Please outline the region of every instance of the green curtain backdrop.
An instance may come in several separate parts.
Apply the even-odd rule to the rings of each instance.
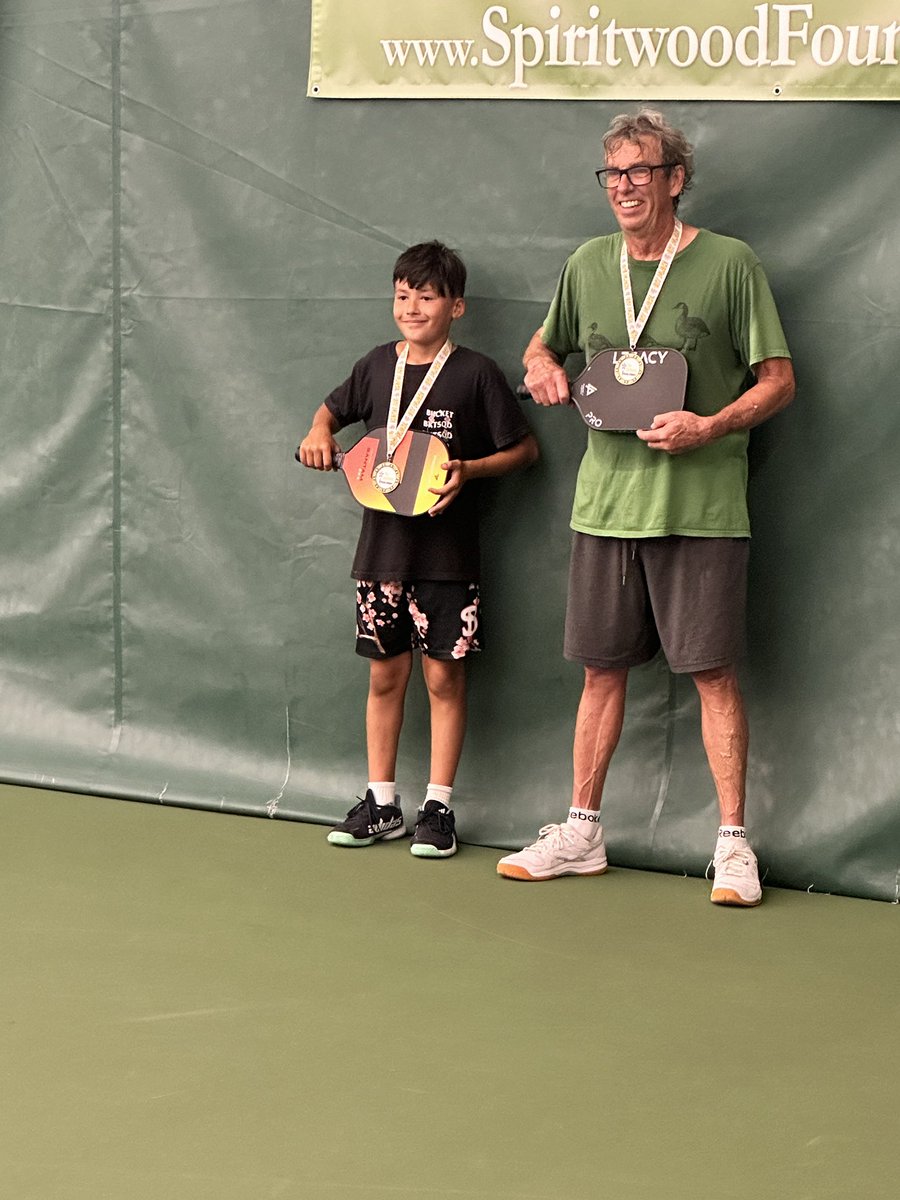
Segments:
[[[348,568],[360,518],[341,480],[300,470],[291,455],[315,408],[369,346],[391,337],[390,273],[400,247],[433,236],[460,248],[470,268],[469,309],[458,339],[494,356],[515,385],[522,348],[542,317],[564,257],[582,240],[613,226],[592,174],[614,102],[328,101],[307,99],[308,0],[9,0],[0,11],[0,399],[2,403],[0,771],[7,781],[268,816],[330,821],[343,813],[366,778],[362,733],[367,670],[353,654],[353,597]],[[900,875],[898,780],[898,415],[896,374],[899,250],[897,104],[664,104],[697,145],[698,173],[685,218],[750,241],[766,264],[796,359],[801,391],[793,408],[753,435],[751,650],[744,672],[752,733],[748,824],[770,883],[896,900]],[[544,454],[537,468],[495,486],[484,517],[489,648],[471,668],[471,727],[456,795],[464,840],[517,847],[565,811],[579,670],[561,659],[570,494],[585,433],[572,411],[530,411]],[[625,736],[610,779],[604,819],[614,863],[695,874],[706,869],[716,818],[692,686],[655,663],[633,675]],[[424,691],[417,681],[410,697],[398,778],[405,802],[415,806],[428,771]]]

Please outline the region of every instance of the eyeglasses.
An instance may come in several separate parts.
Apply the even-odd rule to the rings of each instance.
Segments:
[[[597,169],[595,173],[600,186],[609,190],[615,189],[623,176],[627,177],[632,186],[646,186],[651,182],[655,169],[669,169],[679,164],[673,163],[662,163],[653,165],[636,165],[625,169],[613,168]]]

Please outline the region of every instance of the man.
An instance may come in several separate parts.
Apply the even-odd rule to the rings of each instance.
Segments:
[[[608,865],[599,813],[607,770],[622,729],[628,670],[651,659],[661,646],[674,673],[690,673],[699,692],[703,741],[717,793],[721,821],[714,856],[713,903],[753,906],[762,900],[757,863],[743,829],[748,728],[735,667],[743,646],[749,526],[746,503],[748,431],[791,403],[795,387],[790,355],[763,269],[748,245],[678,221],[677,206],[693,175],[693,152],[684,135],[654,109],[615,118],[604,138],[605,166],[597,173],[621,232],[584,243],[567,261],[545,322],[524,351],[525,385],[539,405],[569,404],[570,386],[561,364],[570,352],[612,350],[616,387],[626,388],[661,361],[662,347],[688,362],[686,393],[668,379],[660,389],[660,411],[648,427],[629,434],[592,430],[578,476],[571,523],[573,530],[564,655],[584,665],[584,686],[575,723],[573,801],[565,823],[544,826],[536,843],[499,861],[499,874],[515,879],[544,880],[567,874],[601,874]]]

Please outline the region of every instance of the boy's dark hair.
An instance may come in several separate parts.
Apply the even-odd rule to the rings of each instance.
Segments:
[[[464,296],[467,273],[465,265],[459,255],[437,240],[414,245],[403,252],[396,261],[393,272],[393,283],[405,282],[412,288],[419,290],[431,286],[442,296],[456,299]]]

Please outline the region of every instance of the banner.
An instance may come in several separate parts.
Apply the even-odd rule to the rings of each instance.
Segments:
[[[450,98],[626,100],[900,100],[900,0],[824,0],[820,3],[742,3],[738,0],[687,0],[676,12],[667,0],[610,0],[602,5],[580,1],[512,0],[503,4],[485,4],[483,0],[428,0],[412,6],[405,0],[313,0],[308,95],[325,98]]]

